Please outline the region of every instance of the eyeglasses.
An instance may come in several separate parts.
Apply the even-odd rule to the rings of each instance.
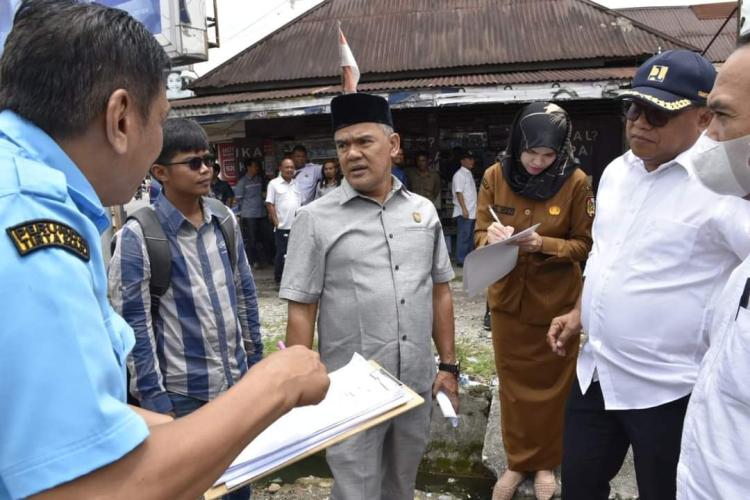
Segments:
[[[211,155],[207,155],[200,157],[197,156],[187,159],[183,161],[168,163],[164,163],[161,165],[167,166],[184,164],[188,166],[191,170],[196,171],[201,169],[203,165],[210,166],[213,162],[215,158]]]
[[[676,113],[662,110],[652,107],[643,105],[636,102],[630,102],[628,106],[626,103],[625,117],[630,121],[637,121],[643,112],[647,122],[654,127],[660,128],[665,126],[671,119],[679,114],[679,112]]]

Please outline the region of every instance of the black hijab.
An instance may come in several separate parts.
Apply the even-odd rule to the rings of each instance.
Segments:
[[[571,145],[572,123],[566,112],[554,103],[538,102],[527,105],[517,114],[511,127],[508,148],[498,157],[502,164],[504,176],[513,191],[520,196],[536,200],[546,200],[555,195],[578,166],[573,154]],[[557,151],[557,156],[552,165],[538,175],[532,175],[526,171],[520,160],[521,152],[537,147],[547,147]]]

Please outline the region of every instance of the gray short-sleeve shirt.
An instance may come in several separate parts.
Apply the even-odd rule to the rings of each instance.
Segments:
[[[433,204],[425,198],[410,192],[394,177],[392,190],[383,205],[358,193],[344,180],[339,188],[299,210],[291,231],[284,272],[279,294],[281,298],[303,303],[319,303],[318,330],[321,358],[329,370],[335,370],[346,364],[356,351],[368,359],[373,359],[418,392],[427,392],[431,387],[435,373],[432,350],[433,284],[447,282],[454,277],[438,216]]]

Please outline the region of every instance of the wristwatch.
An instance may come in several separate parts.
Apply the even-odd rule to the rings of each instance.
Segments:
[[[438,370],[448,372],[452,374],[458,379],[460,372],[460,363],[452,364],[440,362],[438,366]]]

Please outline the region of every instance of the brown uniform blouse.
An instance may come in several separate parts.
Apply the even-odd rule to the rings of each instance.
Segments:
[[[489,288],[488,298],[491,309],[515,315],[522,324],[548,325],[552,318],[571,309],[575,304],[581,291],[582,283],[580,262],[586,259],[592,246],[591,228],[594,212],[594,200],[591,185],[585,173],[579,169],[570,176],[558,193],[548,200],[541,201],[522,197],[514,193],[504,178],[501,165],[497,162],[486,170],[479,192],[475,236],[476,247],[486,244],[487,236],[486,229],[494,221],[487,207],[491,205],[503,224],[513,226],[517,233],[537,223],[541,223],[536,232],[543,237],[542,251],[535,253],[520,252],[517,265],[514,270]]]

